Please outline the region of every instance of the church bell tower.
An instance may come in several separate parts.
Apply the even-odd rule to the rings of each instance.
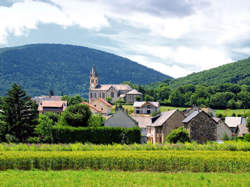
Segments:
[[[97,87],[98,83],[98,77],[97,73],[95,69],[95,67],[93,64],[92,69],[90,73],[90,89],[93,89]]]

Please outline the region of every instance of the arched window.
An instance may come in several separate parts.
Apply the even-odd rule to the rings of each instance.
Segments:
[[[111,97],[114,98],[114,92],[111,92]]]

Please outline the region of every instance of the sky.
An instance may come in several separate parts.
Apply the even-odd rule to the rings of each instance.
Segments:
[[[9,47],[35,43],[53,43],[70,44],[84,46],[101,50],[125,57],[175,78],[182,77],[192,73],[201,71],[246,58],[250,56],[250,0],[145,0],[141,1],[129,0],[0,0],[0,47]]]

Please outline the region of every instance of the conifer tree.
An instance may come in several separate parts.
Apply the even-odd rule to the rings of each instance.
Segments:
[[[38,122],[38,114],[37,105],[33,100],[32,102],[31,97],[27,96],[25,91],[23,90],[22,90],[21,86],[14,83],[9,91],[7,96],[4,100],[4,102],[2,108],[2,113],[1,120],[4,122],[5,126],[5,139],[6,141],[17,142],[26,142],[29,137],[33,135],[35,126]]]

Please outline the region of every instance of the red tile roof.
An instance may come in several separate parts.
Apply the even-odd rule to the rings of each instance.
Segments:
[[[93,105],[86,102],[82,102],[81,104],[83,104],[87,105],[91,108],[95,110],[96,110],[96,111],[101,113],[102,111]]]

